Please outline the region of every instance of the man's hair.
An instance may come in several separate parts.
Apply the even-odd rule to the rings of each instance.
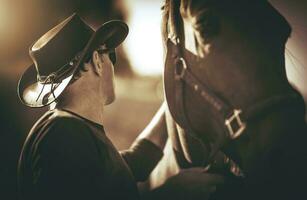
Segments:
[[[91,52],[87,54],[84,62],[82,64],[81,62],[78,68],[77,68],[68,86],[71,85],[81,77],[83,72],[87,72],[89,70],[85,68],[85,67],[87,63],[92,62],[92,56],[91,58],[92,52]],[[68,99],[65,92],[63,92],[56,100],[56,106],[62,106],[66,104],[68,100]],[[74,62],[72,63],[76,64],[78,63],[78,59],[80,54],[76,54],[78,55],[70,62]]]
[[[76,81],[81,77],[83,72],[87,72],[89,70],[85,68],[85,65],[90,62],[94,62],[92,60],[91,54],[92,56],[92,52],[91,52],[87,54],[84,62],[82,64],[81,62],[79,66],[76,70],[74,74],[70,83],[71,84],[72,84]]]

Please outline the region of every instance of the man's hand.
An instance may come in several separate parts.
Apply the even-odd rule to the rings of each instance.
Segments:
[[[209,198],[211,193],[215,192],[216,186],[224,182],[224,178],[220,175],[207,173],[204,168],[191,168],[182,170],[177,174],[167,180],[164,185],[158,188],[151,194],[149,199],[159,199],[164,200],[168,199],[185,200],[205,200]]]
[[[200,199],[204,200],[209,198],[210,194],[216,191],[216,186],[223,183],[224,180],[222,176],[215,174],[206,173],[204,169],[205,168],[190,168],[188,169],[182,170],[176,175],[172,177],[167,181],[165,186],[172,188],[171,190],[175,192],[179,199]]]

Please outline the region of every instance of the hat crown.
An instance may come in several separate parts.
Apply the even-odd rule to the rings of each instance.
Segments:
[[[61,68],[69,63],[77,54],[83,50],[90,39],[94,33],[94,32],[77,14],[73,14],[62,22],[50,30],[42,36],[30,47],[29,52],[37,70],[38,76],[47,76],[54,72],[58,71]]]

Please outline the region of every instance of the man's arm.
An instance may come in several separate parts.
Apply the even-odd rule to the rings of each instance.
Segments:
[[[204,168],[190,168],[188,169],[182,170],[177,174],[169,178],[164,184],[159,187],[144,194],[142,197],[143,200],[153,200],[157,199],[164,200],[172,199],[181,200],[191,199],[196,200],[206,200],[210,198],[211,194],[216,191],[216,187],[224,182],[224,178],[220,175],[212,174],[205,172]]]
[[[167,133],[166,122],[165,118],[166,102],[164,102],[159,109],[151,121],[147,126],[141,133],[136,140],[146,139],[150,141],[160,148],[160,149],[164,149],[165,144],[168,136]]]
[[[149,175],[163,156],[163,149],[165,145],[167,138],[167,132],[165,118],[165,110],[166,106],[164,102],[160,108],[151,121],[138,137],[133,144],[130,149],[125,151],[121,152],[123,157],[128,164],[137,182],[138,181],[142,181],[146,180]]]

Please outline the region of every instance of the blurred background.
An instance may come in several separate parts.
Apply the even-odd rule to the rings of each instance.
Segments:
[[[29,46],[43,34],[74,12],[79,13],[94,29],[105,21],[112,19],[121,19],[127,22],[130,28],[130,32],[128,38],[118,50],[118,61],[116,65],[116,87],[117,99],[115,103],[107,107],[104,124],[108,135],[119,149],[126,149],[146,125],[159,107],[163,99],[163,86],[161,80],[161,75],[163,68],[163,55],[160,31],[161,7],[164,0],[51,0],[0,0],[0,90],[1,94],[0,103],[0,194],[0,199],[16,199],[16,167],[21,146],[29,130],[33,124],[45,110],[41,109],[30,109],[22,105],[19,101],[16,93],[16,89],[19,77],[31,63],[28,51]],[[293,33],[287,45],[286,57],[287,61],[287,70],[289,79],[300,91],[307,98],[307,87],[305,83],[307,78],[306,65],[307,60],[306,53],[307,31],[306,14],[307,6],[303,0],[271,0],[272,4],[288,19],[293,28]]]

